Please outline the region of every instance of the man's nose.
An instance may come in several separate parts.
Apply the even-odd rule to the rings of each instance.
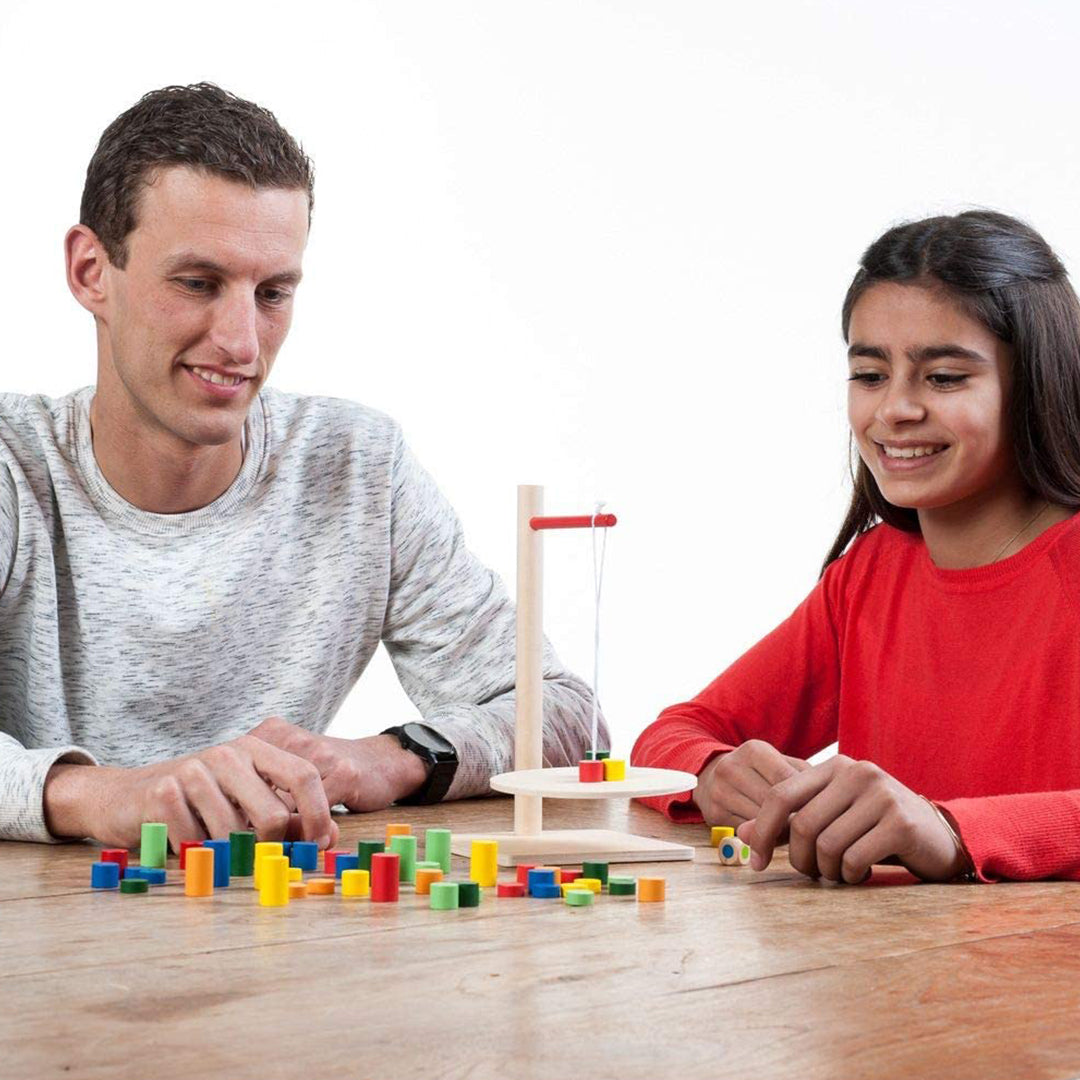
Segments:
[[[224,297],[216,311],[211,333],[211,342],[239,366],[250,366],[258,359],[260,348],[258,339],[256,298],[252,295],[235,292],[230,296]]]

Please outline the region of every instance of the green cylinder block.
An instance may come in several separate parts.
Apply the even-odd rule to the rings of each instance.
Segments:
[[[229,833],[230,851],[230,875],[238,877],[252,877],[254,870],[254,856],[255,834],[250,831],[239,831]]]
[[[140,866],[146,868],[165,868],[168,848],[167,825],[163,823],[147,822],[142,824],[141,831]]]
[[[425,860],[436,861],[445,874],[449,874],[451,869],[451,847],[452,835],[450,830],[442,828],[428,828],[425,833]]]
[[[598,879],[602,885],[608,884],[609,872],[609,864],[606,862],[584,862],[583,865],[582,877]]]
[[[636,893],[636,881],[633,877],[611,876],[608,880],[608,890],[610,895],[615,896],[634,896]]]
[[[357,845],[358,869],[371,870],[371,855],[378,853],[382,853],[386,850],[385,845],[383,840],[360,840]]]
[[[570,888],[564,894],[564,898],[567,905],[572,906],[588,906],[592,904],[594,899],[594,893],[588,888],[576,889]]]
[[[149,884],[144,878],[125,878],[119,882],[121,893],[129,894],[146,893],[149,891]]]
[[[478,907],[480,904],[480,886],[477,881],[458,882],[459,892],[459,906],[463,908],[470,907]]]
[[[413,835],[397,835],[390,838],[389,852],[399,854],[399,883],[415,883],[415,876],[417,857],[417,838]]]
[[[433,882],[430,887],[430,908],[434,910],[452,910],[459,908],[459,882]]]

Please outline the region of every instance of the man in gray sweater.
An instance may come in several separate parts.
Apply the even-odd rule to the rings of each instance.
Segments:
[[[97,384],[58,399],[0,393],[0,839],[95,838],[107,844],[133,845],[145,820],[166,821],[173,845],[252,827],[264,838],[306,837],[326,846],[337,841],[331,806],[357,810],[485,794],[492,774],[512,768],[514,610],[497,578],[467,551],[454,513],[387,417],[350,401],[278,393],[264,385],[290,326],[313,204],[311,163],[269,112],[206,83],[151,92],[107,128],[88,168],[79,223],[66,236],[67,277],[73,295],[95,318],[98,359]],[[381,639],[424,722],[353,741],[323,734]],[[588,688],[545,650],[544,754],[548,764],[576,763],[588,746],[591,702]]]

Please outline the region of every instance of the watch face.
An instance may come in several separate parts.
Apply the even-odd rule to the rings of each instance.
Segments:
[[[410,739],[436,754],[443,755],[456,755],[453,746],[443,737],[431,729],[423,725],[415,723],[410,723],[403,726],[402,731]]]

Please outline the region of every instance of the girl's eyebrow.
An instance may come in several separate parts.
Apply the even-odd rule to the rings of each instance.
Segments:
[[[905,350],[905,354],[912,363],[920,363],[949,357],[989,364],[990,359],[978,352],[955,343],[944,343],[910,348]],[[859,357],[882,360],[886,362],[890,360],[889,351],[881,347],[856,342],[851,344],[848,350],[848,359]]]

